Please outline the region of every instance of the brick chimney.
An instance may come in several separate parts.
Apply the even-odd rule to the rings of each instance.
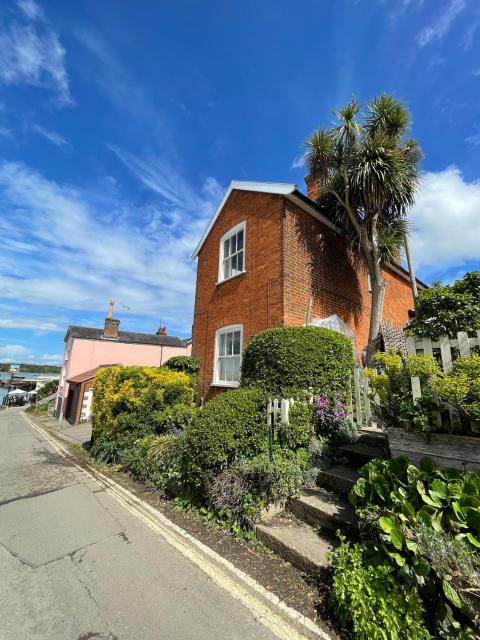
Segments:
[[[159,336],[162,335],[166,336],[167,334],[167,330],[166,326],[160,326],[155,334]]]
[[[113,318],[113,312],[114,300],[111,300],[109,304],[109,310],[105,321],[103,334],[103,338],[113,340],[118,339],[119,335],[119,327],[120,321]]]
[[[111,317],[106,317],[105,320],[104,330],[103,334],[103,338],[110,339],[118,339],[119,335],[119,328],[120,320],[115,319]]]
[[[310,199],[316,201],[318,197],[319,193],[319,178],[314,176],[311,174],[305,177],[305,181],[307,188],[307,194]]]

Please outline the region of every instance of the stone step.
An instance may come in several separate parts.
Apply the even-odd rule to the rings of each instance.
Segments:
[[[354,508],[348,501],[334,493],[321,488],[302,489],[302,493],[298,498],[290,499],[287,505],[287,509],[300,520],[312,526],[317,526],[334,533],[339,529],[346,533],[355,531],[357,524],[357,519]]]
[[[326,489],[333,491],[338,494],[345,495],[347,496],[358,477],[358,472],[351,467],[344,465],[337,465],[327,470],[321,471],[320,472],[317,478],[317,485]]]
[[[367,442],[367,443],[360,441],[354,443],[340,446],[336,450],[336,455],[342,458],[346,458],[349,464],[356,469],[363,467],[366,463],[375,458],[386,458],[386,452],[385,447],[377,444],[375,446]]]
[[[305,573],[314,573],[326,569],[329,565],[326,554],[334,549],[336,545],[334,541],[319,535],[305,523],[281,516],[278,516],[267,524],[259,524],[256,528],[256,534],[259,540],[276,554]]]
[[[368,444],[374,446],[380,446],[388,448],[388,438],[387,433],[383,430],[375,428],[364,427],[358,431],[358,437],[357,442],[364,444]]]

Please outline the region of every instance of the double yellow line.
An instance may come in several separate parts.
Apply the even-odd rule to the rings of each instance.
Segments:
[[[333,640],[332,636],[323,630],[311,620],[283,602],[274,594],[267,590],[252,578],[221,556],[188,533],[146,502],[92,467],[85,469],[76,462],[66,448],[22,412],[21,414],[31,427],[41,434],[58,453],[90,478],[94,480],[132,515],[146,524],[151,530],[160,535],[166,542],[194,564],[213,580],[218,586],[238,601],[265,627],[281,640],[310,640],[314,638],[322,640]]]

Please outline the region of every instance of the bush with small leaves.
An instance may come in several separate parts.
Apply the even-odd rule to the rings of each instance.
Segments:
[[[198,488],[204,487],[211,478],[225,468],[242,459],[255,456],[267,447],[266,398],[263,392],[257,389],[236,389],[221,394],[206,403],[193,422],[185,427],[185,443],[186,467],[190,482]]]
[[[259,387],[271,394],[283,397],[294,395],[300,390],[312,389],[316,393],[327,390],[345,392],[349,384],[354,366],[353,346],[350,340],[340,333],[329,329],[311,326],[270,328],[254,335],[245,348],[242,361],[241,384],[245,387]]]

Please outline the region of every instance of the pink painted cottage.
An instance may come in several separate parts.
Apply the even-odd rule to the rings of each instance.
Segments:
[[[172,356],[191,355],[191,341],[167,335],[166,327],[162,327],[154,334],[119,331],[120,321],[112,317],[112,304],[103,329],[75,326],[69,326],[64,339],[65,345],[55,412],[59,419],[65,418],[72,424],[89,419],[94,377],[96,371],[99,367],[118,364],[160,367]]]

